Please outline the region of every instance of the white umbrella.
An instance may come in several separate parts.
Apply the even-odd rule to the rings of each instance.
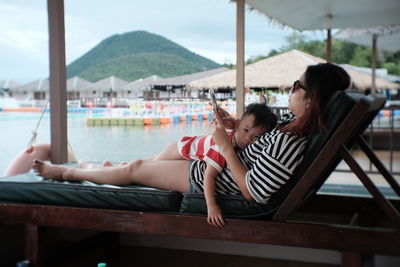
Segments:
[[[270,18],[282,24],[301,31],[310,30],[315,30],[349,28],[361,27],[366,28],[380,26],[400,25],[400,0],[304,0],[246,0],[246,3],[252,8],[261,12]]]
[[[400,24],[395,26],[380,26],[372,28],[363,28],[347,29],[341,30],[335,34],[336,38],[361,45],[368,46],[372,46],[372,57],[371,61],[372,77],[372,91],[376,91],[376,71],[377,51],[378,47],[383,50],[395,52],[400,50]]]
[[[371,47],[372,43],[373,36],[377,36],[377,47],[379,50],[383,50],[392,52],[396,52],[400,50],[400,24],[395,26],[382,26],[370,28],[357,28],[345,29],[338,31],[335,35],[336,39],[342,40],[365,46]]]

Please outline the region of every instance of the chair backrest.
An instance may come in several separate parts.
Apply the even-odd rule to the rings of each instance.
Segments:
[[[276,210],[272,220],[281,221],[286,220],[289,215],[310,196],[315,194],[340,162],[339,152],[343,145],[350,148],[355,142],[355,137],[362,134],[375,117],[386,101],[386,97],[379,95],[371,95],[365,96],[362,92],[356,91],[345,91],[338,92],[327,106],[324,116],[326,131],[313,134],[309,138],[305,152],[303,161],[295,171],[293,176],[284,187],[275,194],[271,199],[273,205],[276,205]]]

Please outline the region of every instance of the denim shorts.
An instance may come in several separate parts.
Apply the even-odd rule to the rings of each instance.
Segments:
[[[189,193],[191,194],[195,194],[199,192],[196,189],[195,185],[193,183],[191,175],[191,170],[192,164],[195,162],[193,161],[192,160],[189,166],[189,171],[188,175],[189,183]]]

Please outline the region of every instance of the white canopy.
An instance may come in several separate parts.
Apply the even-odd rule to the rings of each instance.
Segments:
[[[264,14],[270,18],[282,24],[301,31],[310,30],[316,30],[342,28],[368,28],[378,26],[400,25],[400,0],[245,0],[250,7]]]

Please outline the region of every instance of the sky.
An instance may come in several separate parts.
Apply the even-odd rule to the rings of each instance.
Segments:
[[[220,64],[229,63],[236,64],[236,4],[226,0],[113,0],[64,0],[66,44],[66,61],[67,65],[80,57],[103,40],[113,35],[138,30],[143,30],[163,36],[202,56],[206,57]],[[8,79],[23,83],[48,77],[49,70],[48,45],[47,0],[0,0],[0,81]],[[271,49],[278,49],[286,44],[285,37],[294,32],[289,28],[273,23],[260,13],[246,9],[245,18],[245,58],[262,55],[267,55]],[[321,32],[306,33],[310,39],[322,39],[325,35]]]

